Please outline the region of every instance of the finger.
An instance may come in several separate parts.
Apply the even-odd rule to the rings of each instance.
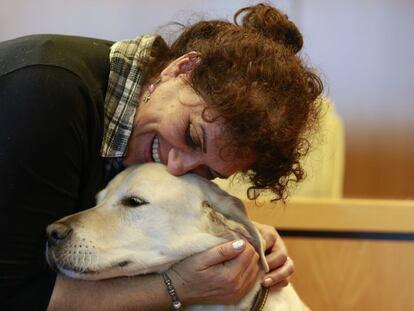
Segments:
[[[233,260],[229,261],[229,264],[225,266],[226,268],[222,273],[223,277],[224,276],[222,284],[223,286],[222,292],[229,297],[240,297],[244,296],[247,292],[255,283],[258,274],[260,270],[259,265],[259,256],[256,252],[252,252],[248,255],[249,251],[247,248],[240,256]]]
[[[289,284],[289,280],[285,280],[281,281],[271,286],[271,289],[279,289],[285,287]]]
[[[294,270],[294,264],[292,260],[291,260],[289,256],[288,258],[283,266],[278,269],[271,272],[267,274],[263,277],[262,284],[267,287],[270,287],[275,286],[279,283],[283,284],[283,282],[288,282],[289,277],[293,274]]]
[[[280,236],[276,230],[275,231],[275,242],[273,246],[273,248],[275,248],[279,249],[279,251],[284,253],[287,254],[287,248],[283,240]]]
[[[270,270],[273,270],[284,265],[288,259],[288,256],[283,252],[272,252],[267,255],[266,256],[266,260],[269,266]]]
[[[261,235],[263,238],[265,242],[265,249],[267,250],[271,249],[276,242],[278,235],[274,227],[272,226],[267,225],[258,223],[257,222],[253,222]]]
[[[248,242],[244,249],[237,257],[225,262],[225,265],[221,265],[222,269],[220,271],[221,275],[223,278],[223,283],[229,283],[228,285],[234,287],[243,277],[246,270],[251,270],[251,267],[258,266],[259,256],[254,249]]]
[[[260,270],[259,266],[257,262],[251,262],[248,266],[243,267],[237,282],[233,284],[233,296],[238,297],[237,300],[238,300],[246,295],[252,288],[256,282],[257,278],[257,276]]]
[[[253,286],[256,281],[259,270],[260,272],[259,259],[260,257],[256,254],[252,261],[251,259],[248,265],[244,267],[241,271],[242,275],[242,282],[249,290],[251,286]]]
[[[225,243],[212,248],[208,250],[203,253],[204,264],[207,268],[214,265],[219,264],[232,259],[236,257],[241,253],[242,253],[245,248],[246,244],[244,240],[235,240],[237,241],[229,242]]]
[[[266,243],[266,250],[270,250],[271,249],[275,246],[278,241],[278,237],[276,234],[276,230],[272,227],[269,226],[269,230],[263,235]]]

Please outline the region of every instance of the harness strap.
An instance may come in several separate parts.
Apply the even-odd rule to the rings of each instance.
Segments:
[[[254,300],[254,302],[250,310],[251,311],[262,311],[268,298],[269,290],[267,287],[261,286],[261,287]]]

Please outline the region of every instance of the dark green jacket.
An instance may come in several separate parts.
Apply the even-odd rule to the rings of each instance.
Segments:
[[[49,270],[44,258],[45,240],[45,229],[48,224],[68,214],[93,206],[95,194],[103,187],[104,162],[99,155],[103,132],[103,105],[109,71],[109,48],[113,42],[96,39],[54,35],[33,35],[0,43],[0,268],[0,310],[46,310],[54,285],[55,274]]]

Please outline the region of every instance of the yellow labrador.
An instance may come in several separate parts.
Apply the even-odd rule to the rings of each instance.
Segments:
[[[153,163],[128,168],[115,177],[97,196],[97,207],[65,217],[47,227],[48,239],[46,254],[49,264],[66,276],[88,280],[96,280],[124,276],[163,272],[182,259],[224,242],[243,237],[254,246],[261,256],[262,273],[252,291],[236,306],[199,305],[186,308],[185,310],[251,310],[257,299],[261,292],[260,278],[268,268],[263,251],[263,242],[256,229],[246,215],[245,209],[240,200],[227,194],[211,182],[193,174],[177,177],[167,173],[165,166]],[[292,287],[288,286],[282,289],[270,292],[262,310],[308,310]]]

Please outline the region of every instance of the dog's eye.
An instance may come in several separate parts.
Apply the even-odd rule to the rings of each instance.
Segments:
[[[121,202],[122,204],[123,205],[129,207],[136,207],[147,204],[149,203],[139,197],[133,196],[128,196],[130,197],[123,198]]]

